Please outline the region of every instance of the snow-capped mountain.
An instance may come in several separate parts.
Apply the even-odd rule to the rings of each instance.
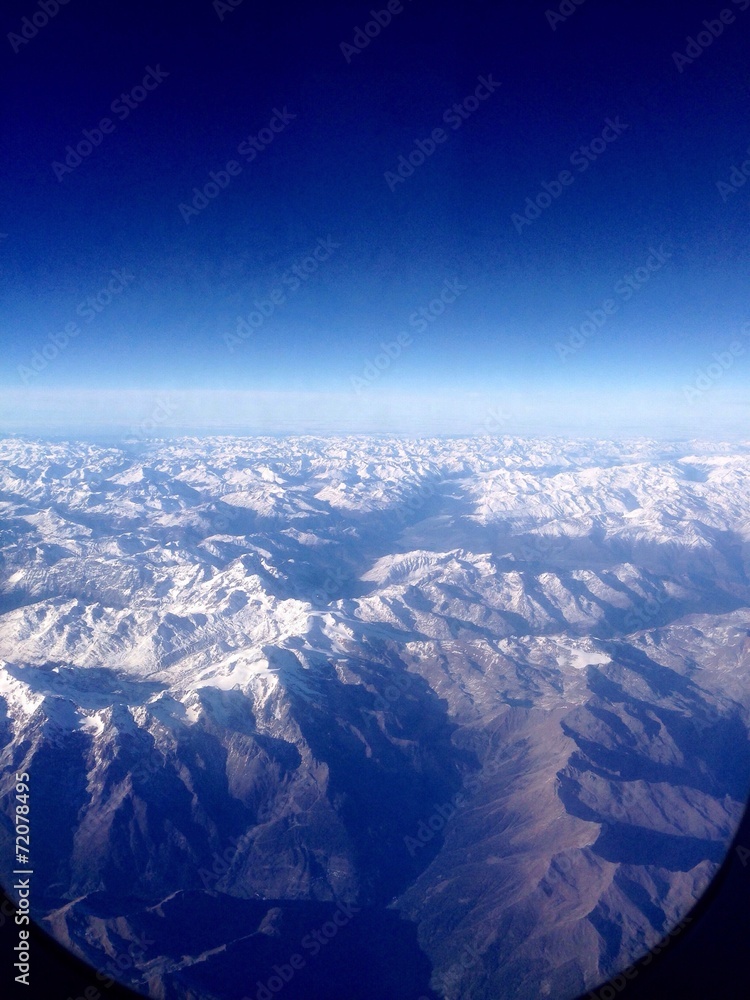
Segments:
[[[31,912],[60,940],[92,964],[153,997],[268,1000],[280,981],[286,997],[475,1000],[578,996],[639,957],[685,916],[723,859],[750,790],[750,446],[491,438],[410,440],[356,438],[196,439],[116,446],[9,439],[0,442],[0,741],[3,754],[2,880],[12,883],[12,788],[16,771],[30,773],[34,876]]]

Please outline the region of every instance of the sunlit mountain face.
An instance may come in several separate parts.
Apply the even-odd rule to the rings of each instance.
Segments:
[[[27,773],[34,813],[32,917],[97,970],[155,999],[264,1000],[279,993],[302,1000],[577,997],[631,964],[688,916],[726,854],[750,788],[750,548],[750,449],[737,445],[513,439],[342,438],[196,438],[116,446],[9,439],[0,442],[0,689],[3,801],[9,801],[17,773]],[[2,818],[2,881],[13,884],[13,822]]]

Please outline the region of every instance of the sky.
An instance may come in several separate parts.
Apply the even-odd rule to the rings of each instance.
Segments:
[[[561,4],[423,0],[312,4],[198,0],[193,4],[10,0],[3,6],[3,155],[0,161],[0,433],[116,433],[139,437],[182,432],[562,433],[744,436],[750,399],[750,304],[747,293],[750,202],[750,74],[746,61],[750,0],[685,3],[663,11],[633,0],[562,0]]]

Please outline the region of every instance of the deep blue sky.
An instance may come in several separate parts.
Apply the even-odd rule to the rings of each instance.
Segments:
[[[750,10],[726,0],[735,21],[680,73],[672,56],[723,10],[721,2],[673,5],[587,0],[553,30],[545,13],[558,4],[408,0],[364,50],[347,58],[341,50],[385,3],[259,4],[247,0],[220,15],[210,0],[189,4],[68,1],[25,45],[9,36],[41,8],[31,0],[4,5],[2,171],[0,430],[61,423],[80,426],[117,412],[131,428],[151,416],[151,390],[181,401],[157,426],[198,427],[208,391],[214,402],[207,424],[306,430],[312,407],[317,429],[397,428],[411,398],[425,430],[495,429],[486,407],[502,409],[504,430],[606,429],[601,416],[618,412],[652,433],[684,427],[744,431],[750,363],[748,280],[750,184],[722,197],[716,185],[750,157],[750,90],[746,56]],[[181,207],[233,158],[243,168],[208,206],[186,222]],[[573,182],[521,233],[511,218],[566,168]],[[448,137],[403,184],[384,177],[438,126]],[[286,296],[262,324],[230,351],[224,338],[277,288]],[[456,130],[442,116],[488,77],[501,84]],[[561,359],[559,346],[608,298],[615,309],[595,335]],[[73,171],[53,167],[107,116],[114,128]],[[584,172],[574,151],[602,134],[607,118],[628,126]],[[412,339],[371,384],[351,383],[400,332]],[[290,120],[250,164],[237,147],[271,122],[277,110]],[[452,279],[465,289],[433,323],[409,323]],[[107,286],[113,270],[134,276],[101,312],[78,311],[80,303]],[[32,358],[72,321],[81,332],[37,373],[30,369]],[[672,254],[629,296],[618,283],[662,247]],[[297,288],[289,272],[326,238],[338,245]],[[742,344],[728,367],[688,399],[685,391],[735,340]],[[148,66],[169,75],[127,112],[116,100],[141,85]],[[223,416],[220,392],[235,392]],[[113,405],[89,407],[105,391]]]

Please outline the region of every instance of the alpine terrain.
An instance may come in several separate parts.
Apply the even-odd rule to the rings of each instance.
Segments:
[[[112,444],[6,439],[0,443],[0,739],[3,807],[0,879],[13,896],[15,774],[28,774],[32,916],[59,941],[107,976],[159,1000],[523,1000],[575,998],[636,961],[685,917],[717,871],[739,822],[750,787],[750,446],[687,443],[526,440],[496,437],[409,440],[364,437],[200,438]]]

